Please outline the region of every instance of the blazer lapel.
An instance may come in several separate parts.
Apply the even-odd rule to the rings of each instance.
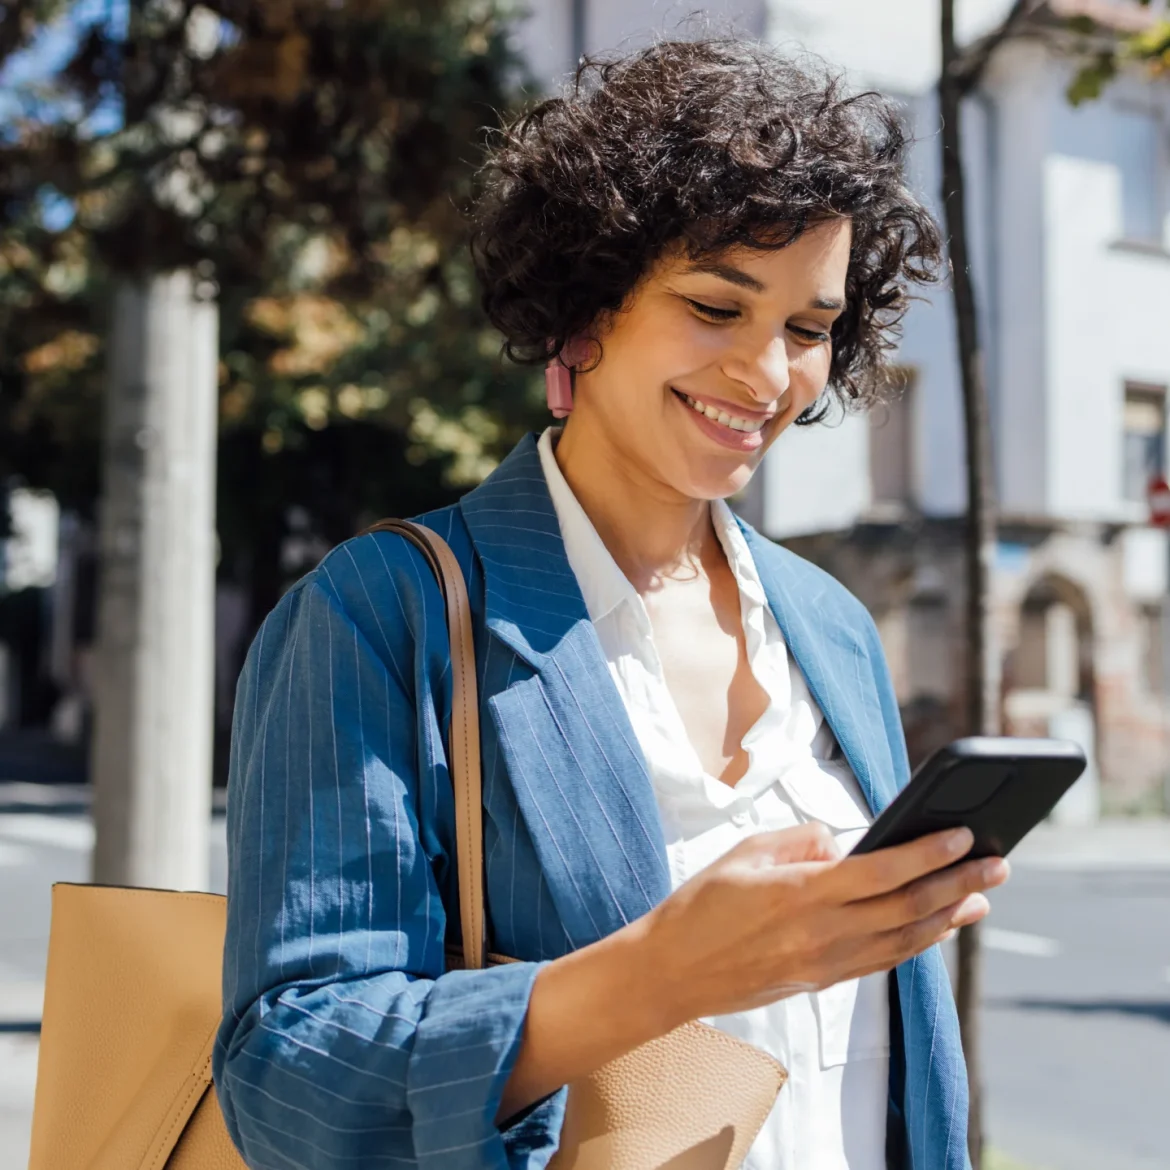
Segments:
[[[567,560],[556,514],[547,490],[534,437],[529,435],[482,485],[463,498],[460,506],[484,573],[485,622],[490,638],[507,649],[489,649],[488,659],[508,657],[507,666],[487,672],[485,696],[516,799],[565,928],[574,948],[595,941],[643,914],[670,892],[662,826],[645,762],[607,666],[574,575]]]
[[[881,706],[868,653],[837,592],[828,588],[822,572],[762,536],[740,521],[769,602],[790,651],[835,736],[873,812],[876,816],[893,798],[897,791],[893,762],[885,734]]]

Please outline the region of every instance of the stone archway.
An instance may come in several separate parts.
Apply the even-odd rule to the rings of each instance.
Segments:
[[[1097,819],[1100,807],[1100,787],[1096,756],[1096,722],[1092,608],[1085,590],[1066,576],[1048,572],[1032,582],[1019,605],[1016,643],[1006,656],[1004,674],[1004,721],[1006,734],[1072,739],[1081,745],[1090,761],[1086,773],[1055,810],[1053,819],[1067,823],[1087,823]]]

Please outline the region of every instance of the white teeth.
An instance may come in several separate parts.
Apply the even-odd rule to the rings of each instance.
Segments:
[[[749,433],[754,433],[760,430],[764,424],[764,420],[751,420],[731,415],[727,412],[715,407],[707,405],[689,395],[683,394],[683,400],[695,411],[733,430]]]

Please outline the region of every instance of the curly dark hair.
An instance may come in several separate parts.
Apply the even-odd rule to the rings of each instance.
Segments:
[[[550,340],[557,349],[623,306],[643,275],[669,249],[680,247],[694,260],[741,246],[768,249],[790,244],[809,226],[838,215],[852,218],[853,231],[844,311],[834,325],[829,388],[843,404],[869,405],[887,383],[886,353],[894,346],[908,301],[908,284],[934,280],[942,247],[936,225],[903,181],[907,136],[894,105],[877,93],[849,94],[841,80],[819,64],[804,66],[759,43],[735,39],[662,42],[622,59],[583,61],[564,96],[545,101],[497,134],[483,169],[474,216],[472,250],[486,314],[504,336],[507,356],[521,364],[547,361]],[[827,400],[805,412],[805,423],[824,416]]]

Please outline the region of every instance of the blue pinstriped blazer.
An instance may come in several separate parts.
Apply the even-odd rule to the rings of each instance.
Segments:
[[[539,965],[604,936],[646,912],[670,892],[662,831],[647,771],[565,554],[532,435],[486,481],[455,506],[420,518],[450,542],[468,578],[474,612],[481,693],[486,881],[492,948],[526,961],[482,971],[444,972],[444,936],[458,933],[453,798],[443,745],[451,694],[448,646],[439,591],[416,551],[388,533],[356,538],[339,547],[282,598],[250,648],[237,690],[228,799],[228,921],[224,968],[224,1015],[214,1056],[214,1076],[229,1132],[254,1170],[405,1168],[470,1170],[543,1168],[556,1148],[567,1091],[560,1089],[499,1130],[493,1120],[517,1050],[530,990]],[[744,528],[778,624],[875,812],[888,804],[909,773],[898,713],[876,631],[865,609],[830,576]],[[915,1170],[966,1170],[967,1087],[949,982],[939,952],[933,950],[899,968],[892,1028],[891,1131],[904,1139],[894,1162]]]

